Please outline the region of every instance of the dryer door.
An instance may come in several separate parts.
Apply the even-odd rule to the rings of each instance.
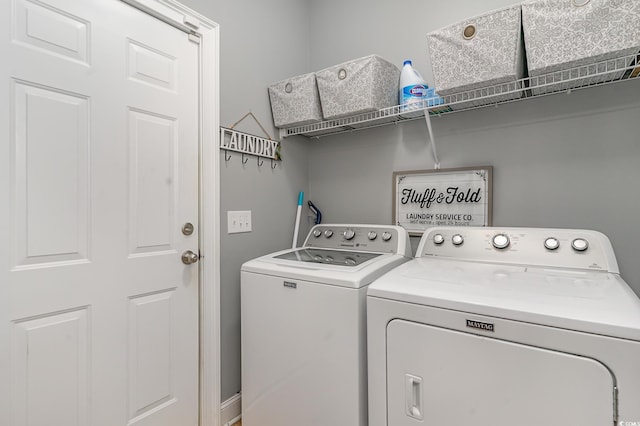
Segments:
[[[607,367],[593,359],[555,351],[437,327],[400,320],[392,320],[387,327],[387,363],[388,425],[398,426],[422,424],[432,426],[450,425],[499,426],[564,426],[568,425],[597,426],[612,424],[614,417],[614,393],[615,379]]]

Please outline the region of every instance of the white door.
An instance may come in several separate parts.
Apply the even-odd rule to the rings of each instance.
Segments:
[[[184,33],[118,0],[5,0],[0,7],[2,37],[0,44],[0,273],[0,424],[10,426],[116,426],[120,425],[195,426],[198,421],[198,264],[184,265],[180,255],[189,249],[198,254],[198,46]],[[181,229],[186,222],[193,224],[193,234],[185,235]]]

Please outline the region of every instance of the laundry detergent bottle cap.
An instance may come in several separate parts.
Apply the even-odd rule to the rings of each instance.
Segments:
[[[418,71],[413,68],[411,60],[405,60],[400,74],[399,89],[399,103],[403,109],[419,108],[419,107],[423,106],[423,100],[429,97],[428,90],[428,86]]]

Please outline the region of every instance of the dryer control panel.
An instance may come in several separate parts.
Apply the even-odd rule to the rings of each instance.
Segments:
[[[339,224],[321,224],[313,227],[310,231],[303,246],[317,248],[340,249],[354,251],[400,254],[404,256],[411,256],[411,252],[409,238],[406,230],[402,227],[389,225],[361,225]]]
[[[429,256],[447,257],[462,260],[482,261],[523,265],[606,271],[619,274],[617,262],[609,239],[601,232],[586,230],[535,228],[460,227],[440,227],[431,229],[422,236],[416,257]]]

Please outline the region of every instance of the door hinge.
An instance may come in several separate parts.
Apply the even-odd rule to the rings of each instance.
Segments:
[[[199,34],[195,33],[196,32],[192,32],[188,34],[188,37],[190,41],[196,43],[196,44],[200,44],[201,39]]]
[[[196,30],[199,28],[198,21],[195,19],[189,16],[184,16],[183,19],[183,23],[187,26],[195,30]]]
[[[618,410],[618,390],[617,386],[613,386],[613,422],[614,426],[617,426],[618,424],[619,415]]]

